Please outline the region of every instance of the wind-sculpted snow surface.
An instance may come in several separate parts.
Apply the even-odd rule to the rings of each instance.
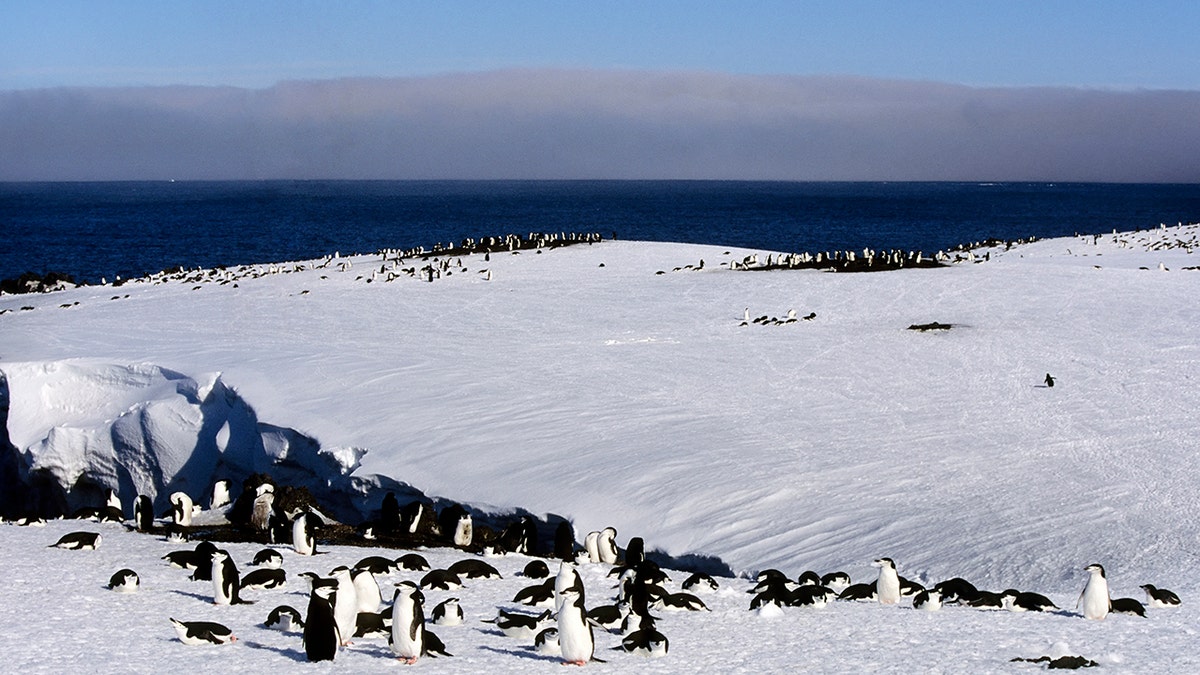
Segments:
[[[165,508],[168,494],[185,491],[199,501],[217,478],[233,475],[241,478],[255,472],[276,472],[302,485],[316,483],[326,489],[357,468],[357,453],[322,452],[315,442],[292,430],[258,423],[253,409],[214,372],[191,377],[150,364],[122,365],[86,360],[4,364],[10,402],[8,425],[10,440],[22,454],[24,474],[45,474],[67,491],[69,508],[92,505],[84,502],[102,488],[115,487],[131,504],[133,495],[145,494],[155,501],[157,509]]]
[[[1200,472],[1195,461],[1200,368],[1196,225],[982,248],[944,268],[829,275],[816,270],[739,271],[728,264],[762,252],[704,246],[618,241],[556,249],[414,261],[379,255],[212,271],[32,296],[0,297],[0,368],[10,378],[13,442],[25,456],[69,482],[88,473],[163,490],[179,484],[198,491],[222,467],[280,473],[298,461],[300,478],[349,485],[360,513],[378,508],[382,495],[369,489],[389,476],[431,495],[491,508],[563,514],[582,532],[611,525],[673,555],[716,555],[738,572],[770,567],[836,569],[864,577],[871,559],[892,556],[918,581],[963,575],[986,587],[1065,592],[1076,587],[1081,566],[1098,561],[1112,574],[1177,587],[1194,583],[1192,542],[1200,538]],[[41,393],[65,382],[76,383],[56,404]],[[435,281],[405,270],[436,264]],[[935,321],[950,330],[908,331]]]

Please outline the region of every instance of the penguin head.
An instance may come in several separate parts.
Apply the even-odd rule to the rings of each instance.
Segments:
[[[1094,575],[1097,575],[1101,578],[1106,578],[1105,570],[1103,566],[1096,563],[1095,563],[1089,565],[1084,569]]]
[[[885,558],[876,559],[871,565],[878,568],[889,568],[895,571],[896,566],[893,560],[890,558],[883,557]]]

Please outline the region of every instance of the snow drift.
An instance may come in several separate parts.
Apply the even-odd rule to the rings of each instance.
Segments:
[[[401,481],[435,496],[496,510],[521,508],[570,517],[579,533],[611,525],[673,555],[714,554],[739,572],[769,567],[839,568],[862,577],[870,560],[888,554],[918,581],[964,575],[985,585],[1060,590],[1076,586],[1080,566],[1100,561],[1113,573],[1178,587],[1195,562],[1189,543],[1199,535],[1194,411],[1200,410],[1196,225],[981,248],[952,267],[863,274],[731,271],[729,263],[760,252],[687,245],[626,242],[439,260],[446,272],[434,283],[402,273],[413,261],[365,254],[322,267],[313,262],[212,271],[129,282],[123,288],[85,287],[32,298],[0,297],[0,340],[10,402],[8,428],[24,477],[50,476],[62,490],[93,483],[162,493],[181,485],[200,498],[212,478],[262,469],[308,485],[364,515],[378,506],[384,481]],[[743,313],[784,319],[791,308],[812,320],[742,325]],[[922,333],[905,328],[932,321],[952,328]]]

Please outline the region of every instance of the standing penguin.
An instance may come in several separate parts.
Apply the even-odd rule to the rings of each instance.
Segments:
[[[123,506],[120,497],[115,489],[109,488],[106,492],[106,506],[109,508],[113,508],[123,513]]]
[[[599,546],[600,536],[600,532],[593,530],[583,538],[583,548],[587,552],[588,562],[596,563],[600,562],[600,550]]]
[[[1084,619],[1103,620],[1111,609],[1111,599],[1104,569],[1101,564],[1091,564],[1084,569],[1091,575],[1077,602],[1076,609],[1082,605]]]
[[[581,598],[584,594],[584,586],[581,578],[573,563],[565,560],[560,563],[560,569],[555,579],[554,590],[555,607],[556,611],[560,611],[563,594],[567,589],[573,589],[578,593]]]
[[[352,581],[356,591],[357,607],[357,612],[364,613],[375,613],[379,611],[382,603],[380,588],[374,575],[369,569],[357,568],[351,571]]]
[[[394,594],[390,645],[393,652],[399,659],[410,665],[415,663],[424,651],[425,623],[423,609],[424,597],[419,588],[410,582],[404,582],[398,585]]]
[[[358,608],[357,592],[349,568],[341,565],[331,570],[330,575],[337,583],[333,601],[334,614],[342,641],[343,646],[351,644],[351,639],[356,631]]]
[[[588,619],[582,593],[575,586],[564,589],[558,600],[559,607],[557,624],[560,648],[564,662],[573,665],[584,665],[593,658],[595,645],[592,626]]]
[[[253,503],[250,521],[256,531],[263,532],[268,531],[273,510],[274,494],[274,486],[269,483],[263,483],[256,488],[256,495]]]
[[[398,502],[394,492],[390,491],[385,496],[382,503],[380,515],[380,527],[383,533],[391,535],[396,533],[400,528],[400,510]]]
[[[882,558],[874,561],[872,565],[880,569],[876,585],[876,592],[878,600],[881,604],[897,604],[901,596],[899,578],[894,561],[889,558]]]
[[[216,480],[213,486],[209,506],[210,510],[219,509],[231,503],[230,492],[230,481],[227,479]]]
[[[302,512],[293,519],[292,530],[292,541],[294,549],[301,555],[310,556],[316,554],[315,539],[312,533],[307,512]]]
[[[612,527],[608,527],[600,532],[597,543],[597,550],[600,562],[611,565],[615,565],[618,560],[618,548],[616,542],[617,530]]]
[[[149,497],[145,495],[139,495],[135,501],[134,510],[135,526],[138,531],[146,532],[152,529],[154,520],[153,505]]]
[[[341,641],[334,615],[333,600],[336,582],[325,579],[314,579],[306,616],[303,626],[303,640],[308,661],[334,660]]]
[[[172,508],[172,519],[175,524],[182,527],[187,527],[191,526],[194,505],[190,497],[185,492],[176,492],[171,494],[170,501]]]
[[[452,539],[453,544],[460,548],[465,548],[470,546],[473,540],[473,523],[472,516],[465,511],[460,514],[456,523]]]
[[[240,580],[236,565],[226,550],[217,550],[212,555],[212,581],[214,589],[214,604],[221,605],[244,604],[239,595]]]
[[[1055,381],[1051,374],[1047,373],[1044,381],[1046,386],[1051,388],[1055,386]]]
[[[554,548],[554,557],[560,560],[574,560],[575,554],[575,547],[573,527],[569,521],[564,520],[560,522],[555,531]]]

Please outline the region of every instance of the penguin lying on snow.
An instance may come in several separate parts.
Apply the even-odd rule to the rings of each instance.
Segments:
[[[1146,592],[1149,606],[1153,608],[1177,607],[1182,604],[1179,596],[1170,590],[1156,588],[1154,585],[1146,584],[1139,587]]]
[[[431,620],[435,625],[450,626],[461,625],[464,620],[464,613],[458,598],[451,597],[447,599],[435,606],[431,614]]]
[[[1047,611],[1059,608],[1044,595],[1028,592],[1020,592],[1015,589],[1006,589],[1000,596],[1004,608],[1014,612],[1029,611]]]
[[[289,632],[295,630],[303,629],[305,623],[298,610],[288,605],[282,605],[272,609],[264,623],[264,627]]]
[[[286,574],[283,569],[273,568],[267,568],[252,571],[243,578],[240,583],[240,590],[250,589],[253,590],[266,590],[284,587],[286,583]]]
[[[140,584],[139,576],[131,569],[126,568],[118,571],[112,575],[108,584],[107,588],[114,591],[127,593],[137,591]]]
[[[506,611],[500,608],[496,619],[486,620],[482,622],[495,624],[506,636],[521,639],[529,639],[554,623],[554,616],[551,610],[547,610],[538,616]]]
[[[482,561],[474,559],[465,559],[454,563],[447,568],[448,572],[460,578],[474,579],[479,578],[489,579],[493,578],[497,579],[502,578],[498,570],[494,567]]]
[[[1112,599],[1110,612],[1120,614],[1130,614],[1145,617],[1146,613],[1145,607],[1138,600],[1131,598]]]
[[[170,618],[172,623],[181,642],[186,645],[192,646],[204,644],[224,644],[236,641],[235,637],[230,629],[219,623],[204,621],[191,621],[185,622]]]
[[[55,547],[68,550],[94,550],[100,546],[102,536],[98,533],[84,532],[72,532],[62,536],[57,542],[47,547]]]
[[[282,553],[269,547],[258,552],[251,561],[251,566],[262,566],[273,569],[278,569],[282,567],[283,561]]]

